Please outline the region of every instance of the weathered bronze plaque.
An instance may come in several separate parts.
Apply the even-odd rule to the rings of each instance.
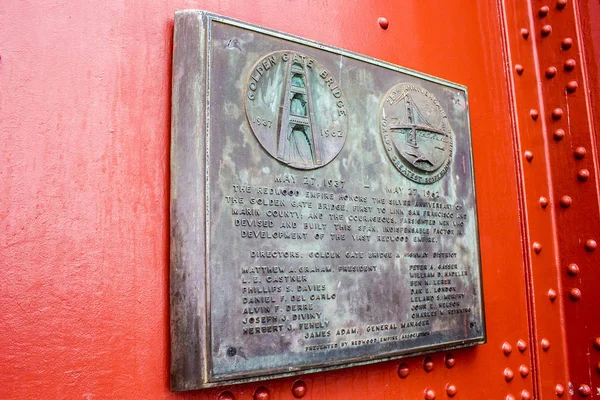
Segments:
[[[366,57],[200,11],[176,13],[174,47],[171,176],[171,381],[173,390],[186,390],[368,363],[412,354],[472,345],[485,342],[476,205],[473,176],[469,108],[466,87]]]

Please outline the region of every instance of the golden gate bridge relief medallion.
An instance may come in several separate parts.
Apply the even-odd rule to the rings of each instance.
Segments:
[[[380,108],[380,129],[384,146],[391,161],[402,174],[409,179],[418,183],[425,184],[436,182],[444,176],[449,168],[451,162],[453,149],[453,134],[444,110],[436,98],[421,86],[407,83],[402,83],[394,86],[386,94]]]
[[[347,116],[345,100],[334,72],[307,55],[292,51],[278,51],[266,55],[257,61],[250,71],[245,90],[245,108],[248,121],[255,136],[266,151],[277,160],[291,167],[308,170],[322,167],[332,161],[343,148],[347,134]]]

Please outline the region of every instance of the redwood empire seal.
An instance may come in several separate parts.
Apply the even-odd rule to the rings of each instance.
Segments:
[[[453,134],[444,110],[436,98],[421,86],[414,84],[402,83],[394,86],[386,94],[380,108],[380,129],[385,150],[395,167],[407,178],[417,183],[426,184],[436,182],[444,176],[449,168],[453,151]]]

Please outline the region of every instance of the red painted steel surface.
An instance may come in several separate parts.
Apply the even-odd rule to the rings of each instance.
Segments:
[[[600,360],[590,341],[599,322],[594,309],[598,274],[593,271],[599,252],[587,252],[581,243],[598,232],[596,160],[586,105],[586,88],[598,88],[598,80],[584,80],[580,39],[571,2],[560,13],[550,4],[551,35],[541,40],[542,23],[524,2],[468,1],[288,1],[284,2],[190,1],[6,1],[0,3],[0,266],[0,399],[49,398],[99,398],[290,399],[393,399],[452,398],[477,399],[532,398],[535,382],[544,398],[554,398],[555,383],[567,387],[571,370],[575,384],[589,383],[595,391],[598,374],[586,380],[581,371]],[[452,352],[452,362],[444,351],[430,356],[434,368],[426,373],[422,357],[330,372],[293,378],[175,395],[168,390],[168,248],[170,91],[173,12],[185,8],[200,8],[372,56],[466,85],[469,89],[488,339],[486,345]],[[572,37],[577,68],[570,74],[580,83],[574,95],[562,93],[568,80],[561,64],[565,55],[556,48],[564,36]],[[571,125],[553,122],[550,112],[557,106],[578,120]],[[536,64],[557,66],[557,76],[548,84]],[[560,143],[552,139],[550,130],[561,126],[566,136]],[[567,276],[566,264],[573,262],[581,267],[578,277]],[[582,161],[573,158],[574,146],[584,146],[588,153]],[[574,287],[581,289],[581,300],[572,303],[567,294]],[[587,182],[579,182],[576,172],[585,167],[591,172]],[[568,210],[557,205],[562,194],[573,198]],[[530,27],[529,41],[522,44],[521,25]],[[581,18],[589,29],[596,7]],[[512,74],[514,62],[523,64],[523,75]],[[598,46],[594,29],[584,39]],[[549,288],[558,291],[554,303],[547,298]],[[531,163],[521,157],[525,150],[533,152]],[[543,246],[539,255],[532,251],[535,240]],[[537,122],[530,118],[529,109],[538,109]],[[550,202],[545,209],[538,204],[542,195]]]

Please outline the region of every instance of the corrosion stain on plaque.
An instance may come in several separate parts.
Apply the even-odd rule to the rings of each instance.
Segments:
[[[425,184],[438,181],[444,176],[450,166],[453,145],[452,132],[446,114],[437,99],[425,89],[417,85],[402,83],[394,86],[388,91],[383,100],[380,109],[380,128],[385,149],[391,161],[402,174],[415,182]]]
[[[345,103],[341,90],[335,77],[322,65],[314,59],[298,52],[286,51],[278,51],[266,55],[254,65],[249,75],[246,90],[245,102],[246,114],[253,133],[264,148],[271,156],[283,163],[298,169],[313,169],[321,167],[332,161],[343,148],[348,133]]]

